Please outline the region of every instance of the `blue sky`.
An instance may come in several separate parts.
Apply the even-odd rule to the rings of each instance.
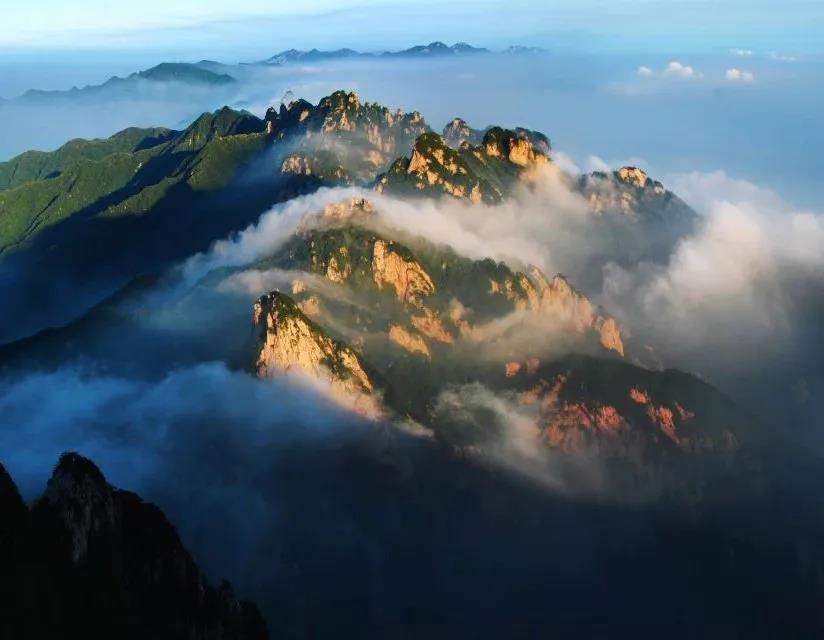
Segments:
[[[184,57],[213,57],[244,59],[287,47],[334,46],[357,46],[362,49],[391,48],[434,39],[466,40],[495,47],[514,43],[594,50],[670,50],[707,51],[736,47],[791,50],[795,53],[819,53],[824,29],[824,3],[819,0],[563,0],[336,0],[233,0],[142,0],[134,4],[105,0],[38,0],[34,2],[0,0],[4,26],[0,33],[0,52],[101,49],[128,52],[150,49]]]

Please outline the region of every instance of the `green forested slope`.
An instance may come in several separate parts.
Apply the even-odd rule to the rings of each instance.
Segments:
[[[231,181],[242,164],[264,148],[266,141],[262,121],[247,113],[224,108],[212,114],[204,114],[182,133],[160,129],[128,129],[106,140],[74,141],[52,153],[30,152],[0,166],[0,180],[13,187],[0,192],[0,253],[19,247],[47,227],[83,212],[93,216],[116,216],[145,213],[160,202],[174,186],[184,184],[196,191],[220,188]]]
[[[117,153],[130,153],[154,147],[172,138],[177,133],[163,128],[150,128],[146,129],[133,127],[117,133],[109,138],[92,140],[78,139],[72,140],[53,152],[35,151],[28,151],[6,162],[0,163],[0,191],[13,188],[25,183],[56,176],[84,161],[96,161]]]

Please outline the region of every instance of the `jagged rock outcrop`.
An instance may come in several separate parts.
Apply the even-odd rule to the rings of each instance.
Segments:
[[[356,352],[344,344],[331,338],[302,311],[290,297],[278,292],[273,292],[260,298],[254,306],[253,318],[256,340],[256,354],[255,367],[258,377],[269,377],[286,372],[297,372],[327,383],[332,391],[334,397],[340,400],[353,400],[361,411],[370,415],[377,414],[378,404],[370,396],[375,389]]]
[[[470,148],[480,146],[488,132],[495,130],[499,136],[501,132],[506,136],[510,135],[514,138],[527,140],[536,152],[549,156],[551,149],[551,143],[547,136],[539,132],[520,127],[514,129],[510,131],[497,127],[488,127],[484,130],[474,129],[462,118],[455,118],[444,127],[442,134],[445,144],[454,149],[458,150],[466,146]]]
[[[549,142],[543,135],[521,129],[513,131],[495,127],[486,130],[478,145],[474,146],[467,140],[462,141],[457,149],[449,145],[467,133],[464,121],[456,120],[444,130],[449,139],[434,133],[426,133],[417,139],[410,157],[397,159],[385,174],[377,178],[376,191],[402,195],[448,195],[476,202],[497,203],[507,196],[519,182],[529,177],[535,170],[548,163]]]
[[[268,110],[265,119],[265,130],[270,137],[277,140],[287,139],[298,148],[280,165],[282,173],[302,176],[314,176],[318,179],[339,183],[371,180],[395,158],[408,152],[416,138],[429,129],[420,113],[395,111],[374,103],[362,103],[355,93],[337,91],[314,105],[304,100],[296,100]]]
[[[4,614],[0,618],[0,635],[10,638],[60,637],[65,638],[99,637],[213,640],[262,640],[269,637],[266,625],[254,604],[239,601],[226,581],[218,587],[211,586],[181,543],[176,532],[157,507],[143,502],[137,495],[111,487],[93,462],[74,453],[63,454],[49,481],[45,494],[29,511],[16,494],[16,487],[0,465],[0,532]]]
[[[466,121],[460,118],[455,118],[445,126],[442,134],[445,144],[452,148],[458,150],[465,142],[472,146],[476,146],[481,143],[483,136],[483,132],[472,128],[468,125]]]
[[[57,527],[67,535],[66,543],[72,563],[77,565],[87,560],[90,544],[94,545],[97,539],[110,535],[116,524],[116,517],[114,493],[99,470],[91,461],[73,454],[67,454],[62,457],[49,480],[39,508],[51,514],[58,520]]]
[[[616,173],[616,177],[625,183],[632,184],[639,188],[644,188],[651,181],[645,171],[635,167],[626,166],[619,169]],[[663,192],[663,185],[659,182],[655,182],[653,185],[656,192],[659,193]]]
[[[531,168],[548,162],[549,143],[543,135],[539,143],[534,140],[535,134],[522,129],[512,131],[497,127],[492,127],[485,132],[481,145],[487,157],[507,159],[511,163],[522,168]]]

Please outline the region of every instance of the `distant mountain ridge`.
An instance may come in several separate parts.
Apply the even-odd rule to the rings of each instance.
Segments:
[[[220,89],[228,89],[241,82],[246,70],[258,66],[284,66],[292,64],[352,59],[448,59],[482,54],[495,55],[532,55],[545,52],[542,48],[514,45],[500,51],[495,51],[461,42],[450,45],[438,41],[423,45],[416,45],[403,50],[376,52],[362,52],[349,48],[342,48],[334,50],[321,50],[314,48],[307,50],[290,49],[282,51],[262,61],[232,64],[206,59],[195,62],[162,62],[150,68],[132,73],[125,77],[114,76],[99,84],[80,87],[75,86],[67,90],[45,90],[32,88],[16,98],[5,99],[0,96],[0,104],[20,102],[43,102],[52,99],[74,99],[82,97],[97,97],[103,94],[128,97],[135,94],[143,81],[159,86],[163,84],[180,84],[192,87]]]
[[[322,51],[315,48],[307,51],[294,49],[286,50],[276,54],[264,61],[267,64],[276,64],[280,65],[297,62],[311,62],[321,60],[336,59],[358,57],[364,55],[355,50],[346,48],[334,50]]]
[[[104,92],[130,92],[138,89],[140,82],[161,83],[178,83],[192,86],[211,87],[223,87],[237,83],[236,78],[226,73],[221,73],[216,70],[231,67],[210,61],[202,61],[197,63],[165,62],[145,70],[135,72],[125,77],[114,76],[99,85],[88,85],[82,88],[74,87],[68,90],[45,90],[31,89],[15,100],[24,102],[31,101],[39,101],[62,97],[78,97],[84,95],[94,95]]]
[[[448,45],[440,41],[435,41],[424,45],[416,45],[403,50],[375,52],[362,52],[349,48],[325,51],[314,48],[310,50],[303,50],[291,49],[280,52],[265,60],[262,64],[273,64],[284,65],[292,63],[313,62],[328,60],[360,58],[376,59],[389,58],[444,58],[483,54],[536,54],[546,52],[541,48],[516,45],[510,46],[499,52],[480,47],[476,47],[464,42],[459,42],[452,45]]]

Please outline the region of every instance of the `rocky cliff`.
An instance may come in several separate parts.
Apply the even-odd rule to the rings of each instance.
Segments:
[[[351,348],[331,338],[309,318],[294,300],[278,292],[273,292],[260,298],[254,306],[253,317],[256,339],[256,356],[255,367],[258,377],[269,377],[281,372],[297,372],[328,384],[334,398],[353,406],[363,413],[372,416],[378,415],[377,404],[370,396],[375,389],[358,356]]]
[[[0,619],[0,636],[10,638],[60,637],[65,638],[115,637],[122,638],[261,640],[268,637],[266,625],[254,604],[239,601],[226,581],[218,587],[210,585],[180,541],[176,531],[157,508],[131,493],[113,488],[90,460],[69,452],[60,458],[42,498],[29,510],[22,501],[10,477],[0,464],[0,556],[4,615]]]

